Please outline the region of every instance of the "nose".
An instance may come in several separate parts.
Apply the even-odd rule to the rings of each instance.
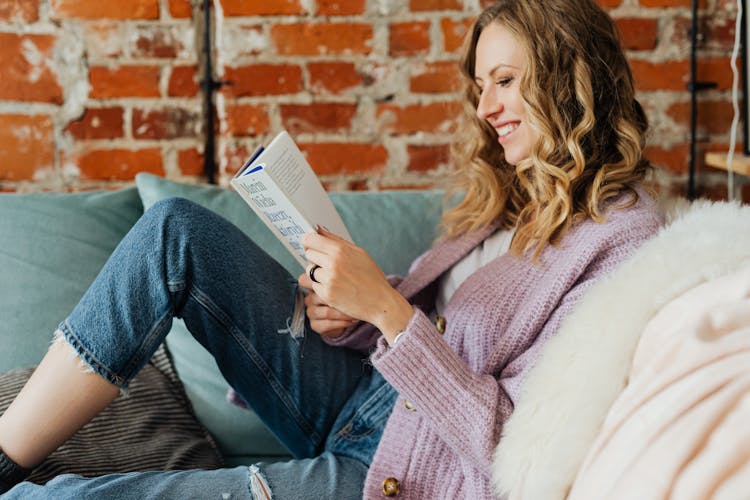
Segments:
[[[477,106],[476,115],[482,120],[487,120],[488,118],[502,110],[502,105],[499,100],[494,88],[494,85],[488,85],[481,94]]]

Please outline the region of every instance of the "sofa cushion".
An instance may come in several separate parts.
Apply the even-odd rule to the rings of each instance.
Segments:
[[[406,272],[411,261],[430,246],[442,207],[442,191],[350,192],[333,192],[330,196],[356,243],[364,247],[387,274],[402,274]],[[193,339],[181,321],[176,321],[167,339],[178,372],[199,418],[217,440],[228,464],[247,463],[257,459],[259,455],[272,458],[285,454],[284,450],[252,412],[240,409],[226,402],[225,397],[228,386],[209,354]],[[146,209],[161,199],[176,196],[192,200],[222,215],[252,237],[254,241],[282,264],[295,276],[302,271],[301,267],[245,203],[237,193],[215,186],[180,184],[148,174],[138,174],[136,183]]]
[[[212,439],[195,418],[179,380],[170,363],[166,350],[162,348],[131,382],[128,396],[120,396],[103,411],[81,429],[34,470],[28,480],[41,484],[60,474],[73,473],[89,477],[142,470],[216,469],[224,465],[219,451]],[[0,414],[2,414],[33,371],[30,367],[16,369],[0,374]]]
[[[19,367],[34,365],[41,359],[58,324],[68,315],[95,277],[116,245],[142,213],[142,206],[136,189],[131,188],[113,192],[95,192],[72,194],[0,194],[0,311],[0,372]]]

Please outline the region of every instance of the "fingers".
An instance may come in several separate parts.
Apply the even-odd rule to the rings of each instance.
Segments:
[[[339,240],[337,241],[348,243],[348,241],[333,233],[323,226],[316,224],[315,228],[318,234],[322,235],[334,240]]]
[[[334,254],[338,251],[343,248],[354,246],[353,244],[329,232],[323,232],[321,233],[307,233],[302,236],[301,242],[306,251],[313,250],[317,251],[322,254],[329,255]],[[322,265],[324,263],[317,262]],[[308,256],[308,260],[311,260]]]
[[[306,307],[307,305],[306,313],[310,320],[323,320],[342,321],[350,324],[355,320],[349,316],[331,307],[321,303],[315,304],[308,304],[306,299]]]
[[[352,325],[349,324],[340,326],[336,326],[336,322],[329,322],[327,320],[320,322],[311,322],[310,326],[312,330],[323,336],[331,338],[335,338],[341,336],[345,332],[347,327]]]

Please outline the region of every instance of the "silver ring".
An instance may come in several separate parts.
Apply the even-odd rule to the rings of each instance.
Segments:
[[[321,267],[320,265],[314,264],[310,269],[308,273],[309,276],[312,281],[319,284],[321,283],[315,278],[315,271]]]

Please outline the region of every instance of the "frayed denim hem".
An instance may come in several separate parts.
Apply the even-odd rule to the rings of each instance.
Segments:
[[[286,328],[278,329],[277,334],[289,334],[294,339],[300,339],[304,337],[305,331],[305,326],[306,310],[304,302],[305,297],[303,292],[298,286],[295,292],[295,299],[293,312],[291,317],[287,318],[286,324]]]
[[[63,343],[67,344],[71,351],[71,355],[77,357],[83,373],[95,373],[114,385],[119,388],[121,395],[127,396],[128,392],[128,381],[111,371],[92,354],[86,348],[77,338],[66,320],[58,328],[53,335],[52,345]]]

